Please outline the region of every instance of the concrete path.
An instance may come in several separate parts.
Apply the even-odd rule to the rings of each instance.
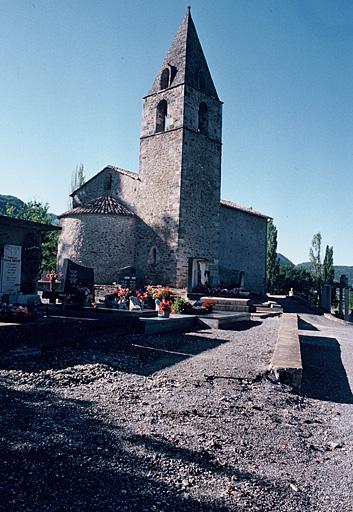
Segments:
[[[353,386],[353,325],[328,319],[319,315],[303,313],[299,313],[299,319],[298,324],[301,343],[304,372],[303,378],[304,392],[312,397],[339,403],[353,404],[352,394]]]
[[[325,501],[331,504],[330,510],[353,510],[352,487],[353,459],[353,325],[328,319],[323,316],[305,313],[299,313],[299,332],[303,363],[303,369],[302,392],[307,398],[315,401],[325,415],[325,428],[328,445],[332,451],[327,453],[330,460],[327,465],[318,465],[317,472],[317,481],[322,481],[323,489],[327,486],[331,489],[327,494]]]

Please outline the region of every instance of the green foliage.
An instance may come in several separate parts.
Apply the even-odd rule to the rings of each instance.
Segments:
[[[279,272],[277,283],[277,291],[280,293],[287,294],[290,289],[293,288],[294,292],[308,299],[313,299],[313,292],[314,282],[312,277],[310,273],[305,270],[301,268],[293,267],[289,265],[284,265],[280,267]]]
[[[13,206],[6,207],[6,215],[8,216],[45,224],[53,224],[53,220],[52,216],[49,212],[49,207],[48,203],[43,204],[37,201],[30,201],[21,208],[17,208]],[[41,246],[42,250],[41,263],[40,267],[41,271],[48,270],[52,271],[56,269],[56,261],[58,238],[58,234],[55,230],[55,232],[42,233],[42,244]]]
[[[353,290],[350,290],[349,301],[349,309],[352,313],[353,311]]]
[[[321,251],[321,247],[322,237],[320,231],[313,236],[312,245],[310,249],[309,254],[311,266],[311,272],[317,292],[320,293],[322,282],[322,274]]]
[[[72,175],[71,184],[71,192],[73,192],[79,188],[85,183],[84,166],[82,163],[78,166],[76,166],[76,168]]]
[[[272,220],[269,220],[267,227],[267,291],[271,293],[275,290],[279,274],[279,260],[277,256],[277,229],[274,224]]]
[[[85,183],[84,166],[82,163],[78,166],[76,166],[76,168],[72,175],[71,180],[71,193],[72,193],[78,189]],[[73,198],[70,202],[70,207],[73,207]]]
[[[191,303],[186,299],[181,297],[178,297],[174,300],[173,305],[173,311],[178,314],[184,314],[191,313],[193,308],[192,307]]]
[[[325,255],[323,263],[323,281],[326,283],[333,283],[334,279],[334,275],[333,254],[333,249],[332,245],[330,248],[327,244],[326,248]]]

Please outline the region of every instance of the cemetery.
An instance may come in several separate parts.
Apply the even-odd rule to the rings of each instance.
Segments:
[[[318,287],[319,306],[313,306],[291,289],[287,295],[266,295],[267,235],[270,216],[221,198],[222,103],[217,94],[191,15],[190,7],[143,103],[139,173],[109,165],[73,191],[71,208],[59,216],[61,227],[0,215],[0,374],[1,425],[0,509],[12,512],[116,512],[295,512],[351,512],[353,448],[351,423],[353,399],[352,324],[348,322],[350,289],[346,278]],[[39,276],[43,232],[60,231],[56,269],[47,269]]]

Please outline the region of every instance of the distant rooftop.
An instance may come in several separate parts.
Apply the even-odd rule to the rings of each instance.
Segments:
[[[33,231],[39,231],[43,232],[48,231],[56,231],[61,230],[61,227],[49,224],[40,223],[8,216],[0,215],[0,224],[5,225],[22,227],[27,228]]]
[[[235,203],[231,201],[225,200],[221,200],[220,202],[222,207],[223,206],[231,208],[250,214],[267,219],[271,219],[272,218],[268,216],[257,211],[252,209],[253,208],[244,207]]]

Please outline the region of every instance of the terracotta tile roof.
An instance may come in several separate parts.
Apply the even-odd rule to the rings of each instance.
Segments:
[[[235,203],[231,201],[225,200],[221,200],[220,202],[221,206],[223,206],[231,208],[250,214],[264,218],[268,219],[272,218],[268,216],[250,208],[244,207]]]
[[[89,214],[113,215],[132,216],[136,215],[130,210],[117,201],[114,197],[110,196],[101,196],[96,199],[85,206],[80,206],[67,211],[59,216],[60,218],[72,215]]]

